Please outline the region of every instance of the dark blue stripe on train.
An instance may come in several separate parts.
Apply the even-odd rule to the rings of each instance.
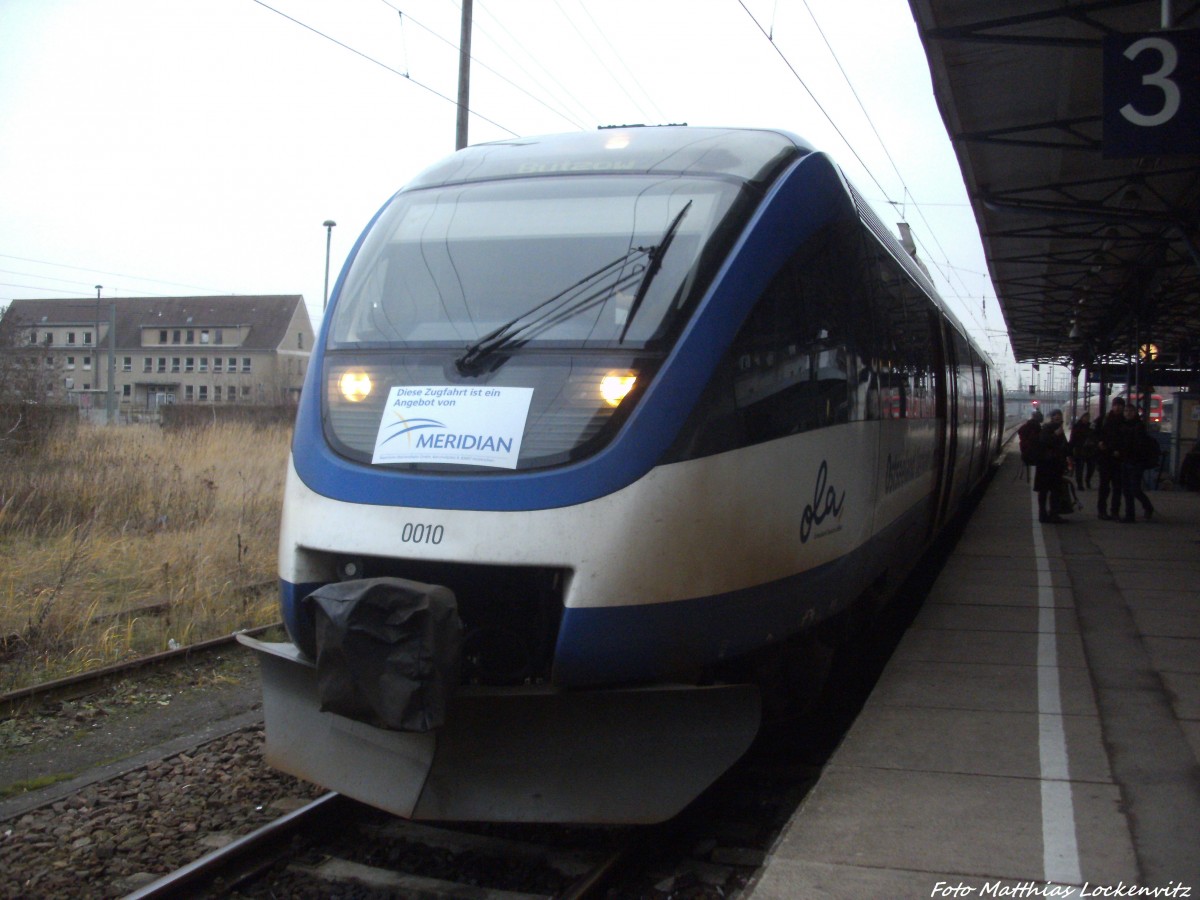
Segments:
[[[928,500],[923,500],[861,547],[830,563],[779,580],[713,596],[644,605],[564,609],[555,646],[554,682],[561,687],[581,687],[618,682],[650,681],[679,675],[682,666],[692,670],[696,665],[734,659],[773,640],[783,640],[805,625],[821,622],[840,611],[833,603],[845,604],[858,597],[883,570],[906,571],[911,564],[915,543],[904,536],[924,532]],[[303,651],[315,657],[316,640],[311,616],[304,613],[301,601],[322,584],[280,582],[281,610],[289,635]]]
[[[802,628],[828,620],[863,593],[879,574],[893,565],[899,572],[910,566],[914,543],[903,539],[922,528],[927,509],[924,501],[864,545],[825,565],[765,584],[708,597],[636,606],[565,609],[555,652],[554,683],[561,687],[582,687],[620,682],[657,681],[681,676],[694,677],[697,666],[738,658],[795,634]]]
[[[724,352],[750,310],[780,267],[817,229],[854,208],[841,175],[824,155],[813,153],[801,159],[773,186],[651,385],[612,443],[588,459],[555,469],[508,473],[501,477],[469,475],[421,475],[356,464],[334,454],[323,437],[321,420],[324,350],[319,343],[313,355],[298,414],[293,451],[294,465],[302,481],[313,491],[333,499],[362,504],[415,506],[424,508],[511,511],[562,507],[597,499],[631,484],[655,466],[674,440]]]

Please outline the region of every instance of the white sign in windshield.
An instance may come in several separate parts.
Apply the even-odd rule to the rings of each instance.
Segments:
[[[532,388],[508,387],[468,387],[443,385],[439,386],[398,386],[391,389],[379,427],[372,459],[372,464],[431,462],[445,464],[475,465],[515,469],[533,392]]]

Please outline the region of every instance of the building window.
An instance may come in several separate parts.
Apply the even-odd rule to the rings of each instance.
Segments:
[[[184,398],[185,402],[194,402],[194,386],[189,384],[184,386],[185,393]]]
[[[218,328],[214,330],[214,343],[219,345],[223,343],[223,333],[222,329]]]
[[[37,335],[38,333],[36,329],[32,329],[30,332],[29,341],[30,344],[37,344]]]
[[[68,332],[67,341],[67,345],[74,345],[76,342],[76,336],[75,332]]]
[[[241,388],[241,393],[243,398],[249,399],[251,395],[251,387],[248,385],[243,385]]]
[[[143,373],[151,373],[153,366],[153,362],[152,357],[143,357]]]
[[[200,385],[198,389],[199,393],[198,398],[200,402],[208,402],[208,385]]]
[[[181,331],[176,329],[172,331],[172,343],[177,345],[181,343],[181,339],[182,335]]]
[[[159,344],[164,345],[168,343],[168,331],[164,329],[159,331]]]
[[[82,358],[82,368],[85,370],[90,370],[91,368],[92,359],[89,355]]]
[[[72,371],[75,367],[75,356],[68,356],[66,359],[66,368]]]
[[[44,332],[44,344],[47,346],[51,346],[53,343],[53,334],[50,332]]]
[[[74,381],[72,377],[66,377],[64,380],[64,385],[65,389],[69,390],[73,389],[74,385]]]
[[[85,332],[83,337],[83,341],[84,345],[91,345],[92,341],[92,332]]]
[[[227,392],[227,403],[237,403],[236,387],[230,386]]]
[[[187,339],[186,343],[190,345],[195,344],[195,331],[192,329],[187,329]]]
[[[179,373],[181,369],[181,359],[178,357],[172,357],[171,362],[171,371],[174,373]]]
[[[214,385],[214,402],[219,403],[222,401],[222,385]]]
[[[199,360],[199,372],[207,372],[209,359],[206,357],[200,357]]]
[[[200,343],[206,345],[210,343],[210,332],[206,329],[200,331]]]
[[[157,371],[160,373],[165,373],[167,369],[166,361],[166,357],[159,357],[157,360]]]
[[[247,357],[242,358],[242,367],[241,371],[244,373],[251,373],[251,358]]]
[[[123,359],[122,370],[125,372],[132,372],[132,357],[126,355]]]
[[[45,357],[45,362],[46,366],[52,368],[54,365],[54,358],[49,356]]]
[[[223,358],[219,357],[213,357],[213,373],[221,373],[223,370]]]
[[[125,400],[131,399],[132,393],[132,385],[128,384],[124,384],[122,388],[122,395]]]
[[[304,349],[303,332],[297,332],[297,343],[298,349],[302,350]]]
[[[189,373],[194,371],[194,357],[187,357],[185,361],[185,371]]]
[[[230,357],[227,361],[227,372],[233,373],[237,371],[237,362],[236,358]]]

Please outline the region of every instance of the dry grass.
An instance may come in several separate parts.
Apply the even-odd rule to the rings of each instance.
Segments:
[[[290,428],[232,423],[194,430],[166,432],[154,426],[71,429],[52,439],[38,456],[0,459],[0,691],[165,649],[171,640],[184,644],[276,620],[276,543]]]

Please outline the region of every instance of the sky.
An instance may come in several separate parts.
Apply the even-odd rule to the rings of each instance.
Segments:
[[[98,283],[104,297],[301,293],[317,327],[322,313],[327,236],[330,248],[331,288],[354,242],[379,207],[414,175],[455,150],[460,5],[454,0],[0,0],[0,307],[15,298],[95,297]],[[961,174],[934,102],[928,68],[907,0],[474,0],[468,143],[633,123],[765,127],[792,131],[835,158],[886,223],[908,222],[939,290],[959,319],[999,362],[1011,358]]]

